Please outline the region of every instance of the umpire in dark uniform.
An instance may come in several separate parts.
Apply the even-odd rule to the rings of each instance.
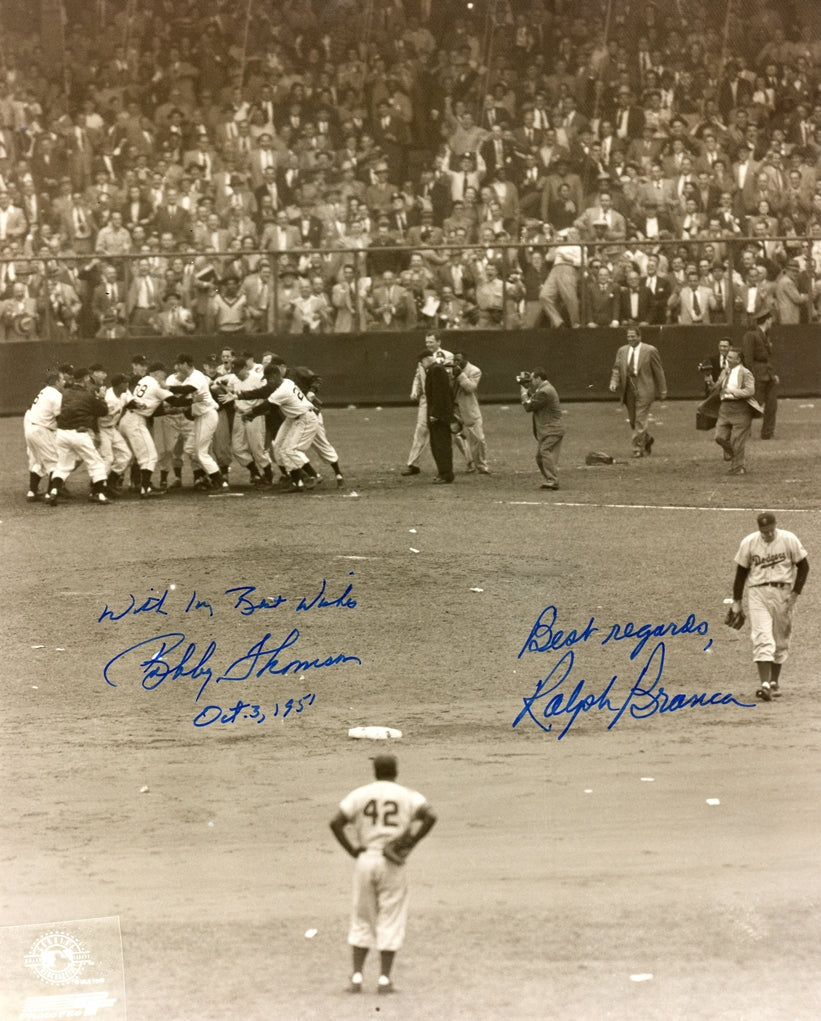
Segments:
[[[774,317],[771,310],[765,308],[755,316],[755,329],[744,334],[742,342],[743,361],[745,366],[752,371],[755,379],[755,398],[764,408],[761,432],[761,439],[770,439],[774,436],[777,408],[777,387],[780,381],[774,369],[773,358],[773,344],[770,338],[770,332]]]
[[[433,480],[435,484],[449,484],[454,482],[451,424],[454,420],[454,403],[451,374],[447,368],[435,360],[432,353],[427,350],[420,354],[418,360],[425,372],[425,393],[427,404],[427,418],[431,450],[437,469],[437,477]]]

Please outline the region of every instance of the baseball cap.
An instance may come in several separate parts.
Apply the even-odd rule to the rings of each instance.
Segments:
[[[776,525],[776,520],[775,515],[771,512],[762,512],[757,517],[757,524],[760,526]]]
[[[755,321],[758,322],[762,321],[767,318],[773,316],[772,309],[765,308],[755,315]]]

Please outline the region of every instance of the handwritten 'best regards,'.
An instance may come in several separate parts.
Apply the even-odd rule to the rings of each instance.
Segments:
[[[231,725],[245,720],[258,725],[272,718],[294,718],[315,703],[316,691],[264,706],[239,699],[231,706],[201,702],[210,685],[275,677],[294,678],[309,671],[329,670],[362,663],[360,657],[343,652],[323,650],[321,655],[295,649],[300,640],[300,630],[292,626],[282,638],[267,632],[227,666],[219,666],[217,642],[210,640],[204,649],[189,641],[184,632],[170,632],[142,639],[114,655],[103,668],[103,678],[113,688],[138,682],[142,690],[154,692],[166,682],[188,679],[199,684],[194,699],[198,711],[192,720],[195,727]],[[167,617],[174,611],[194,617],[212,617],[220,611],[244,617],[265,617],[275,610],[278,617],[288,613],[317,615],[324,612],[355,610],[357,606],[351,581],[338,596],[330,591],[327,579],[323,579],[316,592],[296,597],[281,595],[262,595],[256,585],[244,585],[224,589],[215,600],[193,590],[182,595],[173,584],[161,592],[150,588],[150,595],[140,597],[130,594],[122,605],[113,607],[107,604],[98,617],[99,624],[114,624],[135,617]]]
[[[584,627],[563,630],[556,627],[558,609],[550,604],[538,615],[516,659],[532,655],[550,655],[549,662],[558,657],[545,676],[537,681],[533,693],[522,697],[522,708],[512,723],[513,729],[524,723],[531,723],[544,732],[553,732],[553,721],[562,728],[556,736],[559,740],[565,736],[581,714],[603,712],[612,715],[606,729],[611,730],[626,715],[634,719],[644,719],[654,715],[712,706],[728,706],[752,710],[756,705],[741,702],[731,694],[718,691],[689,693],[668,691],[662,683],[667,643],[673,638],[705,639],[710,626],[690,613],[682,623],[671,622],[637,625],[633,622],[617,623],[600,628],[592,615]],[[629,651],[629,662],[638,661],[640,669],[636,681],[622,680],[614,673],[606,684],[597,685],[577,676],[575,648],[588,643]],[[702,651],[708,651],[712,643],[710,638]],[[629,669],[634,676],[636,667]],[[625,685],[630,685],[625,696]]]

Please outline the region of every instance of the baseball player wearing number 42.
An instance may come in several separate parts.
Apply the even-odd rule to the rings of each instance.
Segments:
[[[345,797],[330,824],[334,836],[347,853],[356,859],[353,884],[353,906],[348,941],[352,948],[353,968],[349,989],[355,993],[362,992],[362,972],[369,949],[374,947],[380,951],[380,974],[376,991],[381,994],[394,992],[391,971],[395,955],[404,941],[408,903],[408,881],[404,861],[412,848],[429,832],[436,822],[436,816],[423,795],[396,782],[398,766],[395,756],[382,754],[373,758],[375,781],[358,788]],[[353,831],[351,840],[346,830]]]
[[[795,603],[804,586],[809,570],[807,553],[798,538],[791,532],[777,528],[775,514],[763,511],[757,518],[758,530],[743,538],[735,558],[736,572],[733,588],[732,612],[741,613],[744,587],[747,586],[753,657],[757,667],[760,685],[755,695],[764,701],[769,701],[780,694],[779,681],[782,666],[788,657]]]

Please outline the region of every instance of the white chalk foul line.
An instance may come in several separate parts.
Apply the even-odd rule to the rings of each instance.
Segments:
[[[563,507],[600,509],[631,509],[654,510],[728,512],[736,513],[740,512],[747,513],[751,511],[751,507],[699,506],[684,505],[626,504],[596,503],[557,501],[546,500],[542,501],[494,501],[498,503],[513,506],[530,506]],[[775,513],[820,513],[821,509],[817,508],[772,507],[768,509]]]

